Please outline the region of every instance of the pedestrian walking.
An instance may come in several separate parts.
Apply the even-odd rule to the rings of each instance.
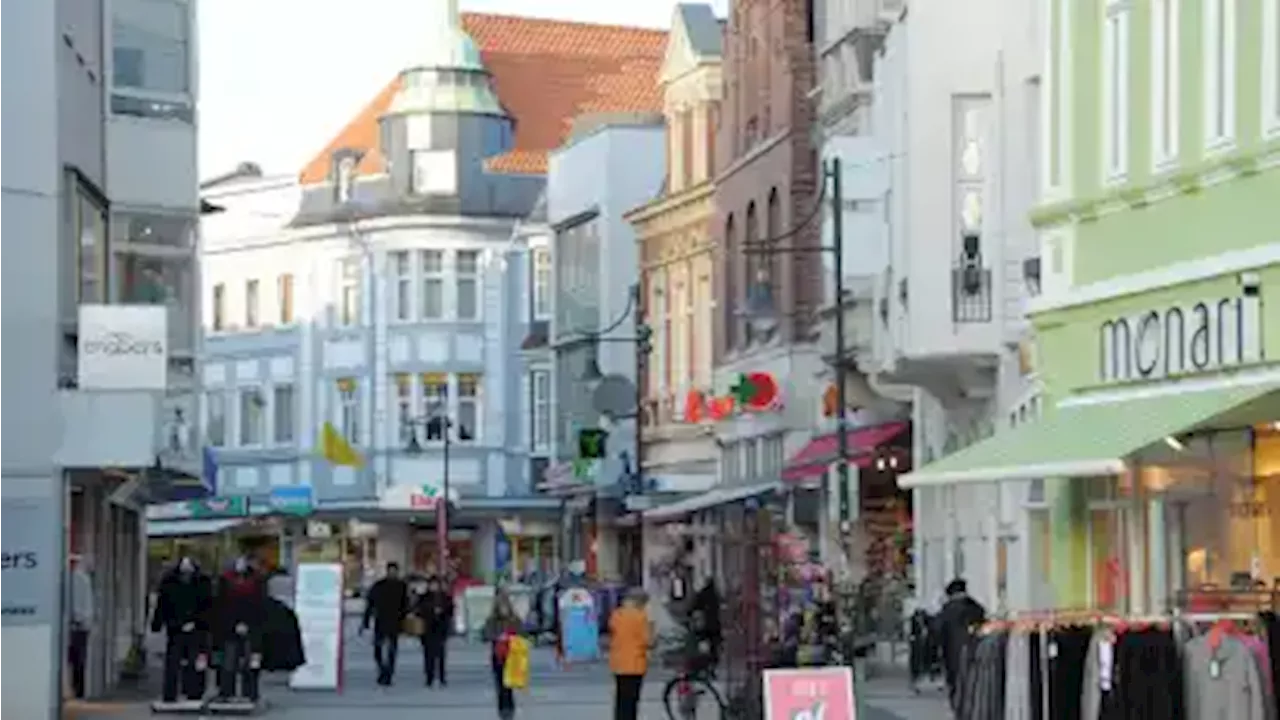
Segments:
[[[642,687],[648,664],[648,655],[651,637],[650,621],[646,609],[648,597],[641,588],[633,588],[628,593],[621,606],[614,611],[609,619],[610,639],[610,667],[615,679],[615,720],[638,720],[638,714]]]
[[[513,689],[507,685],[504,679],[504,670],[513,640],[520,634],[521,622],[515,611],[506,589],[499,589],[495,598],[493,609],[484,626],[482,636],[491,646],[491,661],[497,696],[497,705],[498,715],[501,720],[511,720],[515,715],[515,702]]]
[[[957,577],[946,586],[947,599],[935,619],[937,626],[937,636],[941,652],[945,679],[952,708],[958,710],[964,669],[968,661],[968,650],[975,631],[985,620],[986,612],[982,605],[968,595],[966,581]]]
[[[375,582],[367,594],[361,629],[361,634],[368,629],[372,619],[374,632],[373,643],[374,660],[378,668],[377,684],[387,686],[392,684],[395,671],[401,627],[409,608],[408,587],[399,575],[399,565],[394,562],[388,562],[384,577]]]
[[[418,596],[413,613],[423,621],[423,631],[420,637],[423,657],[426,687],[433,686],[437,678],[442,686],[447,685],[446,663],[447,653],[447,642],[452,632],[455,607],[453,599],[444,588],[439,579],[434,576],[428,579],[426,591]]]

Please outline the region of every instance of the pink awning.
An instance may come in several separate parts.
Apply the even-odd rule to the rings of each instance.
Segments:
[[[801,482],[821,477],[838,457],[838,435],[833,432],[813,439],[789,460],[782,473],[782,480],[790,482]],[[908,429],[909,423],[900,421],[846,430],[848,459],[859,467],[868,467],[874,456],[874,450],[896,438]]]

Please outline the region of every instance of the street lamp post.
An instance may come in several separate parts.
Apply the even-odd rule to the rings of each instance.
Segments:
[[[417,436],[417,426],[422,425],[429,438],[432,423],[436,423],[443,438],[442,455],[442,497],[438,499],[436,507],[436,528],[439,563],[438,572],[442,582],[447,582],[449,556],[448,541],[449,524],[448,511],[450,492],[450,468],[451,432],[454,424],[446,412],[437,408],[426,416],[406,420],[410,434],[404,450],[411,455],[420,455],[423,450]]]
[[[836,419],[837,451],[837,497],[841,553],[846,564],[851,561],[849,543],[855,518],[853,512],[848,461],[848,415],[847,411],[846,358],[845,278],[843,271],[844,248],[842,171],[840,158],[834,157],[822,163],[821,176],[822,183],[817,203],[811,213],[792,228],[773,237],[747,242],[745,252],[749,255],[761,255],[815,253],[831,253],[834,266],[835,355],[834,368],[837,398]],[[832,244],[813,247],[776,247],[778,243],[795,237],[820,216],[825,202],[831,214],[832,228]],[[830,479],[824,472],[822,486],[824,514],[830,497]]]

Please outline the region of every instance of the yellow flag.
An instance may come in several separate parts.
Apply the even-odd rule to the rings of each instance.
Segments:
[[[323,456],[331,465],[360,467],[363,463],[363,459],[359,452],[354,448],[332,423],[324,422],[322,429],[322,450]]]

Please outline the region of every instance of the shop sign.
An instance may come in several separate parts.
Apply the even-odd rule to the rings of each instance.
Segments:
[[[698,390],[690,391],[686,396],[684,410],[685,423],[699,423],[707,421],[719,422],[738,414],[774,411],[781,408],[782,400],[780,385],[772,374],[765,372],[740,373],[726,395],[717,396]]]
[[[153,521],[193,519],[204,519],[234,517],[245,517],[249,515],[249,499],[245,496],[235,496],[233,497],[213,497],[154,505],[147,507],[147,519]]]
[[[1243,296],[1206,300],[1186,305],[1150,310],[1133,316],[1108,319],[1099,326],[1099,378],[1104,383],[1163,378],[1211,371],[1258,362],[1262,359],[1262,331],[1260,301],[1256,296]]]
[[[765,720],[855,720],[855,710],[852,668],[845,666],[765,670],[764,677]]]
[[[304,516],[309,515],[313,509],[312,490],[309,486],[290,486],[270,489],[269,502],[272,510],[280,514]]]
[[[422,485],[399,485],[388,488],[380,503],[383,509],[394,510],[410,510],[433,511],[438,507],[442,492],[440,487],[429,484]]]
[[[78,371],[77,376],[78,388],[82,390],[162,390],[166,389],[168,368],[167,345],[167,307],[163,305],[80,305],[79,313],[77,357]]]
[[[3,627],[52,625],[59,612],[57,587],[62,565],[56,546],[58,540],[55,520],[59,516],[55,498],[51,494],[37,497],[4,497],[2,504],[3,585]]]

